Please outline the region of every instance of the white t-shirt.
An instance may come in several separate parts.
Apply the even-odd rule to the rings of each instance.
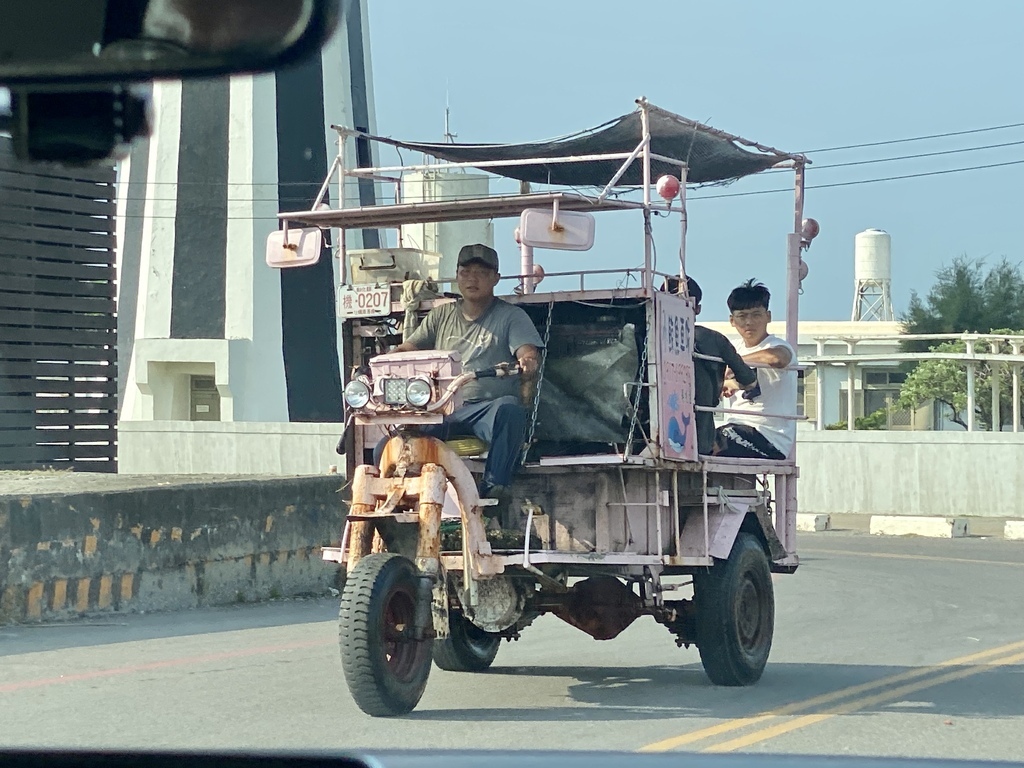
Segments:
[[[782,453],[789,457],[795,438],[796,420],[765,417],[756,414],[763,413],[796,415],[798,373],[794,370],[757,367],[756,371],[760,394],[752,400],[744,399],[742,390],[722,405],[730,409],[748,411],[750,415],[725,414],[725,421],[754,427]],[[789,350],[792,355],[791,366],[797,362],[796,353],[786,340],[769,334],[760,344],[748,348],[742,340],[734,341],[737,352],[744,357],[759,351],[779,347]]]

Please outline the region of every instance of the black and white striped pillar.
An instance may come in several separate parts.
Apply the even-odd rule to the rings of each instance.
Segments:
[[[339,325],[334,300],[338,266],[328,247],[315,267],[277,271],[264,264],[266,236],[277,227],[277,212],[309,208],[337,151],[337,136],[329,127],[331,123],[375,131],[366,0],[346,1],[340,27],[319,57],[278,73],[155,85],[156,126],[152,138],[136,147],[119,171],[119,356],[123,373],[120,388],[122,420],[187,420],[187,382],[190,376],[214,376],[220,398],[221,421],[339,421],[342,417]],[[372,162],[368,144],[348,142],[348,166]],[[345,195],[364,204],[374,203],[373,183],[354,184]],[[376,231],[349,235],[351,246],[376,247]]]

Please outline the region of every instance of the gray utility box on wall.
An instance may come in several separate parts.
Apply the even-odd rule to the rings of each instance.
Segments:
[[[220,396],[213,376],[200,376],[192,375],[190,379],[190,421],[220,421]]]

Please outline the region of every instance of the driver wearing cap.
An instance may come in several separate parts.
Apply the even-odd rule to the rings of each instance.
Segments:
[[[444,440],[459,435],[473,435],[490,445],[480,489],[482,495],[500,499],[505,494],[516,469],[525,438],[528,418],[522,395],[528,392],[538,369],[539,349],[544,345],[535,326],[523,309],[496,297],[493,292],[499,280],[498,256],[494,249],[480,243],[462,247],[457,260],[457,285],[462,298],[433,308],[409,338],[393,350],[397,352],[431,349],[459,352],[465,371],[485,370],[502,364],[519,365],[522,374],[518,383],[515,377],[484,378],[468,382],[462,390],[464,404],[439,425],[426,426],[422,431]]]

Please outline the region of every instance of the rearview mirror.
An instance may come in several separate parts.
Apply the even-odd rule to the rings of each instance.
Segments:
[[[126,83],[145,80],[206,77],[236,72],[270,71],[314,53],[327,41],[337,25],[340,0],[72,0],[4,0],[0,6],[0,83],[12,86],[58,86],[104,82]]]
[[[556,213],[552,210],[536,209],[525,209],[521,215],[519,229],[519,238],[522,245],[537,248],[576,251],[587,251],[593,246],[595,237],[595,218],[590,213],[562,211]]]
[[[314,265],[320,260],[323,244],[323,235],[320,229],[312,228],[301,229],[279,230],[272,231],[267,239],[266,262],[269,267],[281,269]]]

